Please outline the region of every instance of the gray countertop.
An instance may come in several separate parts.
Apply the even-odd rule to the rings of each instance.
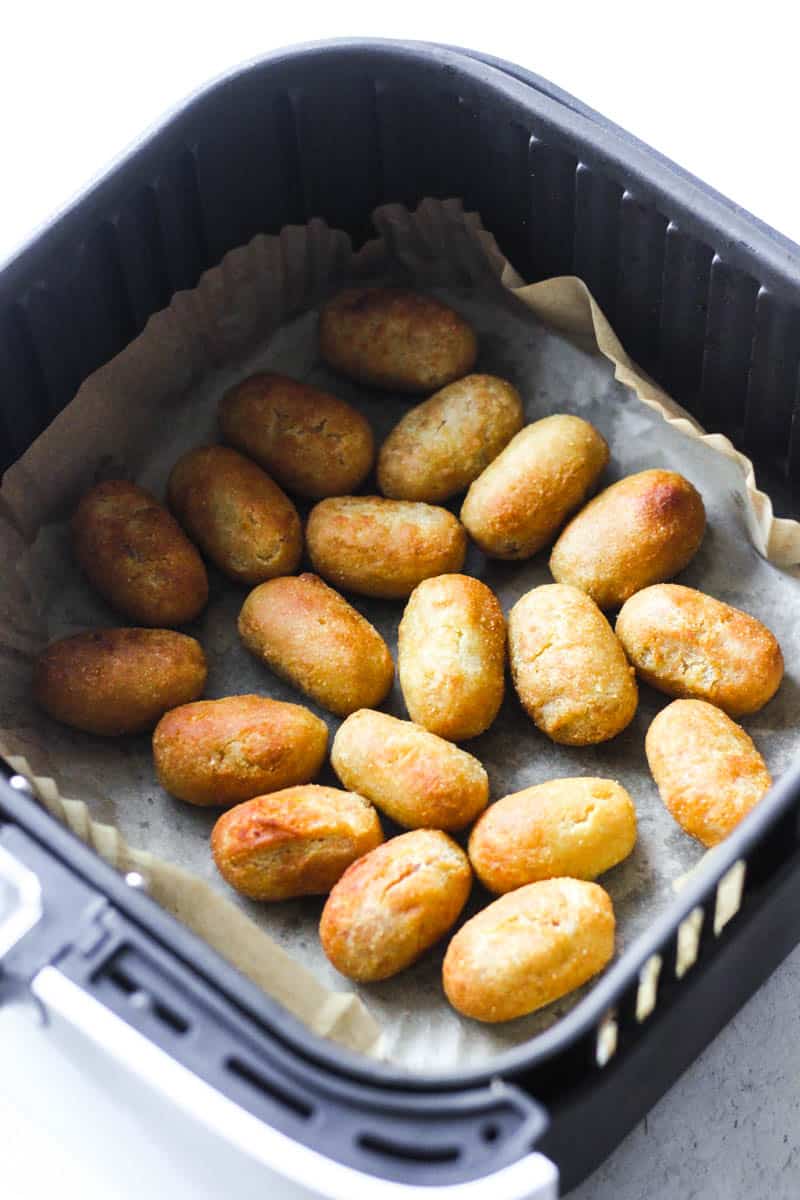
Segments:
[[[797,1010],[800,997],[800,947],[783,964],[612,1155],[586,1182],[569,1194],[569,1200],[771,1200],[797,1200],[800,1195],[800,1041]]]

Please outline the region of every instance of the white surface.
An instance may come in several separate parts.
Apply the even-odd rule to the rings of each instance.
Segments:
[[[445,0],[379,6],[340,0],[336,4],[184,3],[91,4],[74,0],[69,4],[6,5],[0,45],[0,102],[3,162],[0,207],[0,260],[166,109],[209,78],[241,60],[282,45],[331,36],[364,35],[438,40],[470,46],[515,60],[574,93],[796,240],[800,240],[799,157],[796,153],[798,18],[776,0],[746,6],[673,0],[664,6],[632,3],[457,5]],[[795,1028],[800,959],[798,950],[581,1193],[581,1200],[738,1200],[748,1197],[795,1200],[798,1192],[795,1158],[800,1141],[800,1050]],[[134,1115],[90,1089],[78,1070],[47,1055],[45,1040],[23,1036],[17,1018],[0,1013],[0,1128],[2,1132],[1,1194],[17,1200],[80,1196],[82,1200],[122,1200],[143,1196],[176,1200],[175,1178],[182,1178],[178,1141],[171,1162],[135,1157],[142,1138]],[[91,1144],[70,1150],[66,1143],[76,1108],[91,1133]],[[289,1200],[290,1194],[265,1188],[270,1200]],[[241,1200],[233,1178],[225,1196]]]

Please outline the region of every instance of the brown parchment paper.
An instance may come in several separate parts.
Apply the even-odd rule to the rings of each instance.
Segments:
[[[0,549],[5,567],[0,588],[0,746],[34,782],[42,802],[119,869],[142,871],[153,896],[316,1031],[370,1054],[378,1051],[376,1019],[383,1028],[382,1053],[420,1070],[472,1064],[532,1036],[572,1007],[575,995],[540,1014],[496,1028],[460,1019],[445,1003],[439,986],[440,953],[434,951],[408,972],[377,987],[356,989],[332,971],[315,937],[321,902],[314,899],[261,907],[233,896],[213,871],[207,839],[216,814],[183,805],[162,793],[155,780],[147,737],[107,742],[59,727],[32,708],[28,695],[31,660],[45,642],[89,626],[119,623],[91,592],[72,564],[65,521],[82,491],[99,477],[130,476],[161,495],[171,463],[190,446],[214,440],[218,397],[236,380],[263,366],[285,372],[342,395],[366,414],[380,439],[409,407],[409,398],[365,390],[329,374],[317,356],[315,304],[352,278],[389,278],[426,288],[448,300],[476,325],[481,347],[478,368],[512,379],[523,395],[528,421],[555,411],[575,411],[597,425],[612,445],[611,479],[656,464],[681,470],[702,490],[710,527],[700,554],[681,579],[757,614],[773,627],[783,645],[790,671],[777,699],[747,724],[776,776],[798,749],[798,687],[792,664],[800,659],[800,525],[774,517],[769,499],[756,489],[751,464],[724,438],[707,435],[630,361],[582,281],[568,277],[525,287],[476,216],[456,202],[425,201],[414,214],[392,205],[374,214],[379,238],[354,254],[347,237],[317,221],[233,251],[190,292],[179,294],[120,355],[87,380],[72,403],[7,474],[0,495]],[[631,728],[612,743],[578,752],[546,742],[509,696],[493,729],[469,746],[488,766],[494,798],[545,778],[586,773],[612,775],[627,785],[637,803],[640,839],[632,858],[604,877],[619,919],[619,948],[624,948],[670,898],[673,881],[695,865],[702,852],[666,815],[647,771],[642,748],[644,730],[665,699],[643,688],[640,709]],[[212,571],[210,609],[190,630],[204,643],[210,666],[207,696],[253,691],[294,700],[298,695],[259,666],[238,644],[235,619],[245,593]],[[519,565],[489,562],[473,548],[466,567],[496,589],[505,610],[528,588],[549,580],[545,555]],[[350,597],[394,647],[402,606]],[[406,715],[397,685],[387,708]],[[487,900],[476,891],[470,912]]]

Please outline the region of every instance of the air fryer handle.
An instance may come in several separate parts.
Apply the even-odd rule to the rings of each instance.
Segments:
[[[486,1200],[487,1196],[493,1200],[558,1200],[558,1172],[553,1163],[541,1153],[534,1152],[510,1166],[490,1175],[463,1183],[431,1187],[378,1180],[374,1176],[352,1171],[348,1200]],[[327,1188],[324,1178],[314,1186],[325,1200],[346,1200],[339,1189]]]
[[[467,1181],[433,1186],[379,1178],[365,1170],[337,1162],[264,1122],[199,1077],[55,967],[47,965],[32,980],[31,989],[45,1015],[50,1035],[59,1039],[62,1051],[71,1046],[75,1060],[83,1065],[93,1059],[109,1073],[116,1096],[145,1087],[152,1098],[144,1105],[139,1097],[136,1108],[142,1113],[161,1107],[164,1115],[155,1127],[157,1137],[174,1114],[196,1131],[191,1140],[201,1146],[204,1181],[210,1186],[219,1173],[219,1194],[250,1195],[255,1184],[267,1194],[290,1197],[298,1199],[297,1186],[328,1200],[480,1200],[558,1200],[558,1171],[552,1162],[539,1152],[529,1152],[498,1170]]]

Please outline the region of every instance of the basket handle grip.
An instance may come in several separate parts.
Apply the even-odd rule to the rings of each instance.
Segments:
[[[239,1180],[256,1179],[264,1192],[297,1200],[312,1196],[333,1200],[485,1200],[558,1200],[558,1170],[542,1153],[532,1152],[482,1178],[435,1186],[381,1179],[363,1170],[338,1163],[267,1124],[203,1080],[52,965],[45,967],[31,980],[31,991],[41,1004],[49,1029],[73,1045],[78,1039],[80,1061],[101,1048],[101,1059],[113,1073],[115,1093],[123,1094],[126,1077],[156,1093],[159,1104],[196,1126],[198,1151],[202,1157],[204,1177],[211,1184],[216,1163],[227,1163],[221,1170],[220,1187],[230,1190],[233,1169],[238,1186],[233,1194],[251,1195],[245,1185],[239,1194]],[[276,1191],[270,1192],[270,1177]]]

